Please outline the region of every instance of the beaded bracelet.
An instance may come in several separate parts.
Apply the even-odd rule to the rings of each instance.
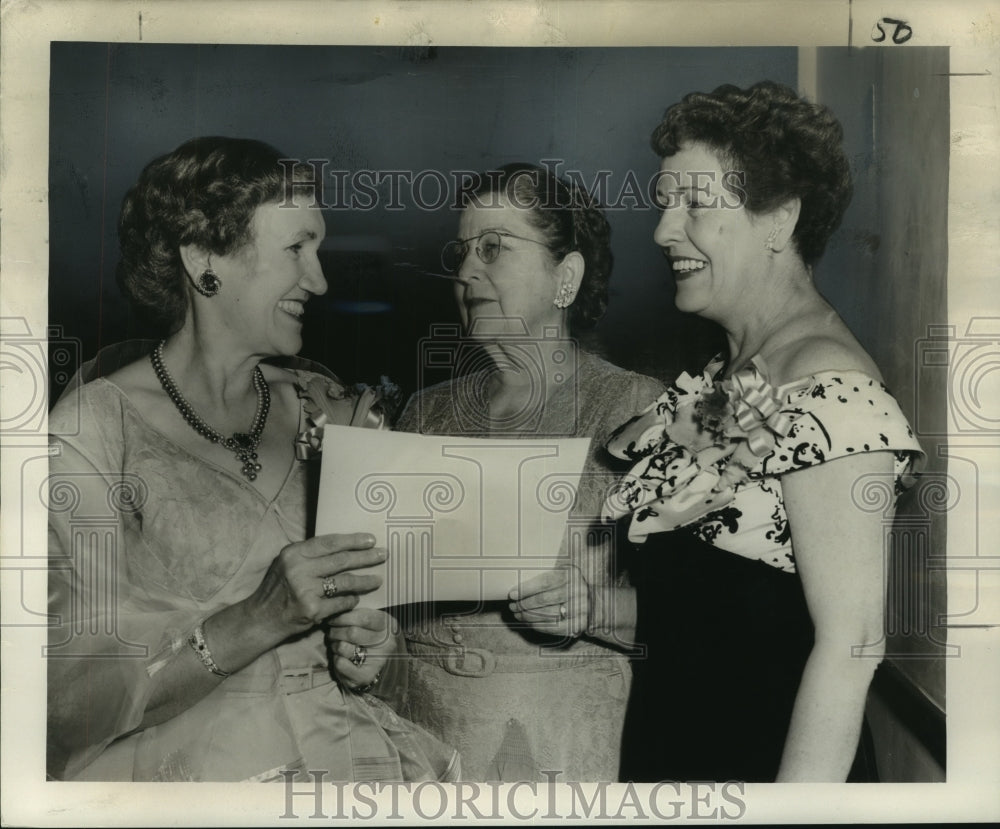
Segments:
[[[369,693],[380,682],[382,675],[382,670],[380,669],[371,682],[363,686],[356,687],[351,689],[353,693],[360,694]]]
[[[187,641],[199,658],[206,669],[217,676],[224,678],[230,676],[230,673],[220,669],[214,660],[205,640],[203,628],[204,622],[197,625]]]

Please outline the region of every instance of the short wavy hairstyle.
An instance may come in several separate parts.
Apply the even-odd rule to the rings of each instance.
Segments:
[[[746,208],[753,213],[765,213],[794,196],[801,200],[800,215],[792,240],[805,265],[815,264],[840,222],[854,192],[849,164],[842,147],[843,129],[828,107],[809,102],[787,86],[765,80],[744,90],[732,85],[720,86],[710,93],[691,93],[669,108],[651,136],[652,149],[663,159],[672,156],[688,143],[700,144],[715,152],[725,168],[745,174]]]
[[[275,148],[257,140],[223,137],[198,137],[149,163],[123,200],[118,227],[121,258],[116,271],[117,283],[135,310],[170,334],[182,326],[187,310],[186,276],[179,248],[191,244],[217,255],[230,255],[252,242],[252,219],[257,208],[267,203],[281,202],[303,191],[314,195],[321,204],[320,182],[312,166],[289,160]]]
[[[526,163],[512,163],[479,175],[464,192],[475,197],[479,203],[489,203],[483,197],[503,195],[510,203],[525,207],[528,222],[539,231],[555,261],[560,261],[570,252],[580,252],[585,264],[585,271],[575,299],[569,309],[569,322],[573,330],[593,327],[605,313],[608,300],[608,285],[613,265],[613,256],[610,244],[611,229],[603,210],[585,189],[556,175],[549,169]]]

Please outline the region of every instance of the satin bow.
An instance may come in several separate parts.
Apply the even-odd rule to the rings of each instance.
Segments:
[[[303,401],[308,428],[298,434],[295,441],[295,452],[298,460],[307,460],[321,454],[324,426],[328,423],[366,428],[381,429],[387,427],[386,412],[380,407],[381,395],[378,390],[366,386],[358,394],[352,394],[344,387],[327,378],[315,377],[303,385],[298,385],[298,394]]]
[[[725,430],[726,437],[744,438],[752,454],[757,458],[763,458],[773,450],[778,437],[785,437],[791,429],[792,421],[780,408],[780,400],[774,388],[752,366],[738,372],[728,380],[723,382],[723,388],[728,387],[729,395],[734,407],[734,423]]]

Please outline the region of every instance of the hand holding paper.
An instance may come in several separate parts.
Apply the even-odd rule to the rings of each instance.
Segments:
[[[413,602],[506,599],[511,588],[534,575],[568,562],[567,552],[560,549],[589,445],[589,439],[493,439],[429,436],[327,426],[325,431],[316,533],[347,527],[375,535],[378,545],[388,548],[388,561],[372,570],[383,575],[383,587],[361,598],[362,606],[383,607]]]

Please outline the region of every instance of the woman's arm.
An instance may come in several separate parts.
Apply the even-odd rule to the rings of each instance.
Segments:
[[[48,693],[48,757],[51,776],[72,777],[98,756],[116,738],[169,720],[198,702],[223,681],[187,642],[199,624],[214,665],[221,672],[236,672],[284,640],[357,605],[357,595],[378,587],[379,577],[354,575],[347,571],[377,563],[384,557],[368,535],[322,536],[272,550],[275,557],[256,590],[241,601],[225,607],[198,602],[190,594],[150,596],[146,586],[157,581],[155,557],[128,547],[145,543],[141,532],[146,488],[145,473],[127,469],[121,396],[93,383],[58,404],[50,415],[53,450],[49,472],[49,609],[54,621],[49,630]],[[324,597],[323,577],[336,576],[337,596]],[[84,526],[73,516],[102,516],[101,527]],[[183,481],[176,481],[176,497],[183,497]]]
[[[216,665],[226,673],[234,673],[291,636],[311,630],[325,620],[351,610],[356,606],[359,594],[375,589],[381,581],[377,576],[352,574],[348,571],[372,565],[384,559],[383,551],[373,548],[374,540],[370,535],[325,535],[288,545],[275,558],[257,590],[245,599],[221,609],[202,622],[204,638]],[[171,718],[187,709],[214,688],[223,678],[208,670],[192,647],[182,649],[157,676],[140,727],[145,728]],[[330,575],[336,575],[338,595],[331,598],[323,597],[322,578]]]
[[[792,534],[792,544],[808,607],[815,629],[815,640],[798,690],[777,782],[806,781],[844,782],[856,752],[870,682],[884,651],[884,534],[892,513],[862,509],[855,500],[856,487],[863,479],[875,477],[893,486],[893,458],[890,452],[873,452],[833,460],[810,469],[787,474],[782,480],[784,502]]]

